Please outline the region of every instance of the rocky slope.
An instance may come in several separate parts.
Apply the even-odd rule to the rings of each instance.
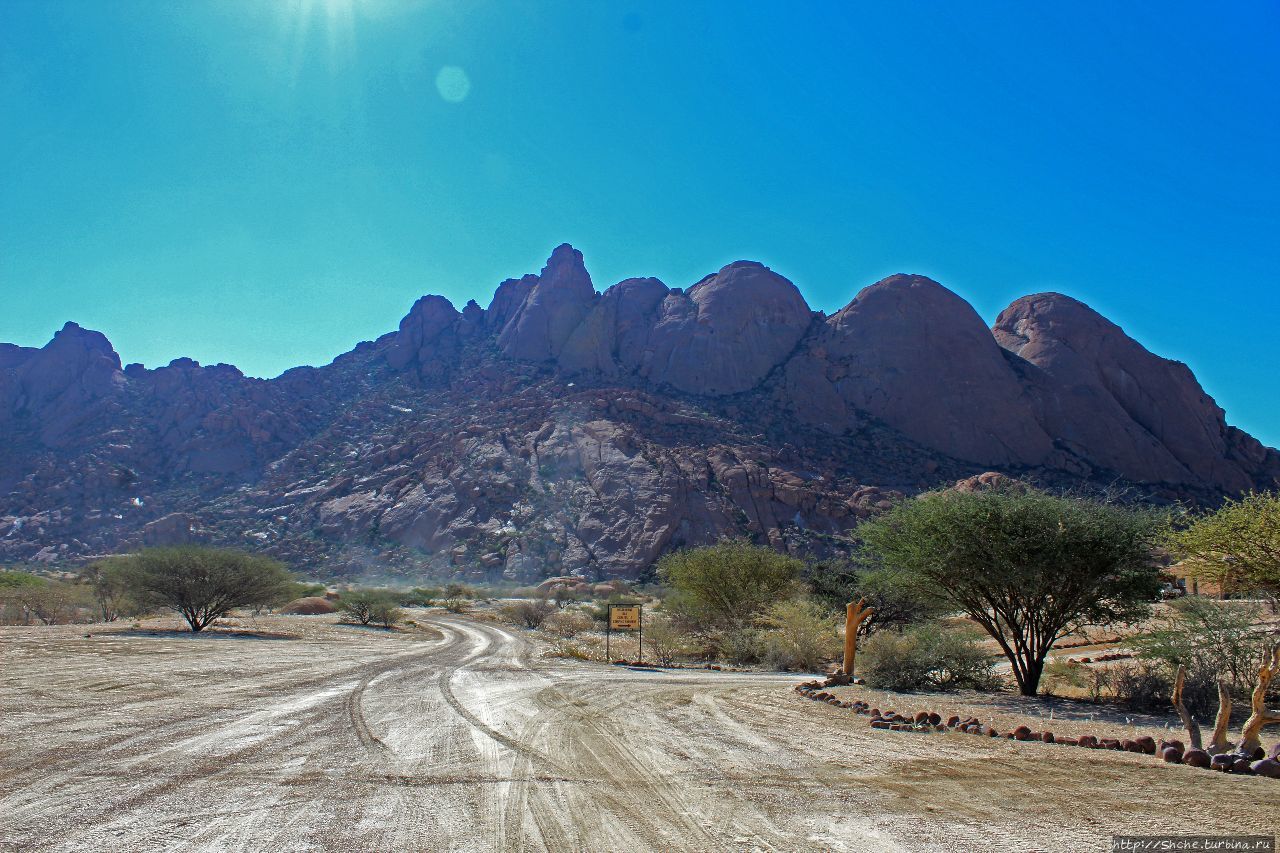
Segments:
[[[0,345],[0,560],[70,561],[142,544],[208,541],[267,550],[314,574],[393,577],[429,575],[528,581],[568,571],[593,578],[640,575],[667,549],[737,534],[809,554],[841,550],[852,525],[894,497],[994,469],[1058,485],[1129,485],[1137,495],[1211,502],[1228,493],[1280,485],[1280,455],[1230,425],[1185,366],[1153,355],[1087,306],[1057,293],[1017,299],[989,330],[966,302],[929,278],[898,274],[867,288],[831,318],[811,311],[793,284],[757,262],[738,261],[684,290],[650,279],[628,279],[597,294],[579,252],[558,246],[540,274],[502,282],[487,309],[425,295],[394,331],[319,368],[298,368],[270,381],[248,378],[229,365],[201,366],[185,358],[157,369],[123,365],[105,336],[69,323],[40,350]]]

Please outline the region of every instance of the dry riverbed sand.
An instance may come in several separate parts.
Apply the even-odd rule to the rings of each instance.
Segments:
[[[1274,833],[1280,823],[1280,782],[1167,766],[1149,757],[940,733],[927,735],[870,730],[865,717],[802,698],[790,690],[803,676],[620,668],[548,658],[526,632],[442,613],[413,613],[418,627],[393,634],[337,624],[332,616],[240,619],[233,629],[267,631],[276,637],[133,632],[128,625],[0,628],[0,850],[595,850],[1104,851],[1113,833]],[[1133,729],[1122,721],[1036,721],[1044,706],[978,698],[871,695],[902,712],[927,708],[982,716],[996,724],[1123,736]],[[1138,720],[1159,735],[1161,723]]]

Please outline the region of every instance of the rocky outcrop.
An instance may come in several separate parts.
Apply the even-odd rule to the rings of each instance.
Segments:
[[[555,359],[594,302],[596,294],[580,253],[566,243],[555,249],[543,270],[534,282],[522,282],[523,297],[514,309],[504,305],[494,309],[510,315],[498,335],[498,345],[505,354],[512,358],[535,361],[549,361]],[[513,288],[511,302],[520,291]]]
[[[462,317],[448,300],[441,296],[427,295],[418,300],[400,324],[398,331],[386,349],[386,360],[394,369],[402,369],[414,363],[424,375],[438,377],[443,375],[456,352],[457,328]]]
[[[1036,401],[1037,416],[1046,431],[1062,446],[1099,469],[1138,481],[1178,483],[1205,482],[1232,493],[1255,487],[1259,456],[1257,448],[1241,449],[1238,432],[1228,428],[1222,409],[1206,394],[1185,364],[1155,356],[1115,325],[1079,301],[1060,294],[1047,293],[1020,298],[1000,313],[992,331],[999,344],[1018,358],[1019,373]]]
[[[29,419],[37,423],[42,442],[50,446],[61,446],[72,432],[98,411],[100,402],[118,392],[124,381],[120,359],[105,336],[68,321],[42,349],[34,350],[10,347],[7,359],[11,364],[0,379],[0,426],[19,418]]]
[[[592,373],[609,378],[635,373],[641,366],[653,327],[657,321],[659,309],[670,292],[662,282],[654,278],[631,278],[623,281],[607,289],[597,303],[570,337],[559,356],[559,365],[566,374]]]
[[[696,394],[730,394],[744,392],[756,386],[792,352],[812,321],[812,314],[795,285],[758,263],[738,260],[692,286],[686,294],[670,292],[664,299],[637,364],[637,373],[653,383]]]
[[[784,398],[802,419],[837,432],[857,424],[859,414],[870,414],[920,443],[949,455],[988,465],[1031,466],[1043,464],[1053,450],[1052,440],[1033,417],[1032,401],[984,323],[966,302],[934,281],[921,276],[896,275],[864,289],[849,305],[827,320],[787,366]]]
[[[795,553],[830,554],[847,547],[850,528],[900,495],[936,487],[985,488],[1011,475],[1026,481],[1086,488],[1124,482],[1159,498],[1212,502],[1227,493],[1280,486],[1280,455],[1231,426],[1184,365],[1158,358],[1085,306],[1064,296],[1040,295],[1016,301],[989,330],[962,299],[926,277],[899,275],[868,287],[832,318],[812,313],[792,283],[756,262],[736,261],[684,291],[651,278],[628,279],[596,295],[579,252],[561,245],[540,274],[502,282],[487,310],[470,301],[461,311],[438,295],[420,298],[395,330],[318,368],[300,367],[269,381],[247,377],[234,367],[178,359],[158,369],[122,365],[106,337],[69,323],[42,349],[0,345],[0,560],[70,561],[137,545],[205,541],[264,550],[315,573],[399,580],[424,574],[528,582],[566,574],[592,581],[640,576],[666,550],[742,535]]]

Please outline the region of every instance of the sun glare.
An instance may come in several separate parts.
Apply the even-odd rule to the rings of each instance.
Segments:
[[[298,73],[309,50],[312,37],[324,37],[327,47],[327,60],[331,71],[336,70],[355,55],[355,22],[357,7],[367,0],[292,0],[283,7],[287,10],[286,28],[291,33],[294,75]]]

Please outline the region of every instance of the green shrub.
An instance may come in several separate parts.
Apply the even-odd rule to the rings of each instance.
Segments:
[[[389,590],[357,590],[342,594],[338,602],[338,609],[347,616],[363,625],[378,624],[389,629],[404,616],[398,605],[398,596]]]
[[[760,636],[763,661],[771,667],[782,670],[815,671],[839,653],[841,646],[836,620],[824,606],[805,598],[777,603],[761,622],[767,629]]]
[[[454,582],[446,585],[443,591],[441,603],[448,612],[455,613],[461,613],[466,611],[476,596],[476,590],[464,584]]]
[[[653,656],[655,662],[663,666],[669,666],[693,654],[694,648],[691,637],[680,626],[676,621],[667,616],[659,614],[646,620],[644,628],[644,642]]]
[[[764,650],[762,633],[758,628],[741,627],[720,631],[712,637],[712,647],[716,656],[733,665],[748,665],[760,662]]]
[[[442,590],[438,588],[416,587],[406,592],[398,593],[399,602],[401,606],[410,607],[429,607],[442,598]]]
[[[826,560],[808,564],[801,576],[810,589],[810,596],[836,614],[844,614],[846,604],[865,599],[867,606],[873,608],[873,615],[863,624],[862,631],[867,634],[883,629],[901,629],[913,624],[938,618],[954,609],[901,573],[875,566],[874,556],[864,554],[861,561]]]
[[[881,631],[870,636],[860,649],[857,661],[857,674],[865,678],[868,685],[875,688],[899,691],[942,690],[965,688],[991,689],[999,683],[994,672],[994,662],[980,644],[977,633],[967,631],[946,630],[935,624],[925,624],[902,631]]]
[[[769,548],[738,540],[726,540],[710,546],[681,551],[664,556],[658,563],[657,573],[674,590],[663,606],[698,631],[731,631],[751,625],[779,601],[795,596],[799,588],[798,578],[805,565],[802,561]]]
[[[200,546],[145,548],[137,554],[113,560],[131,597],[144,606],[164,607],[179,612],[195,632],[200,631],[234,609],[241,607],[259,608],[288,602],[296,589],[296,583],[282,563],[266,556]]]
[[[580,634],[591,630],[594,626],[594,622],[590,616],[580,610],[572,609],[567,609],[551,613],[542,625],[542,629],[553,636],[567,640],[572,639]],[[646,637],[650,626],[646,625]]]
[[[1268,654],[1273,640],[1268,633],[1255,627],[1261,616],[1259,606],[1246,602],[1223,602],[1197,596],[1190,596],[1173,602],[1157,627],[1133,639],[1132,644],[1141,660],[1165,664],[1170,683],[1179,665],[1186,666],[1188,685],[1195,684],[1195,689],[1184,688],[1184,698],[1190,710],[1193,696],[1200,691],[1202,685],[1210,685],[1205,697],[1216,707],[1216,679],[1225,679],[1235,695],[1247,695],[1253,688],[1258,670]]]
[[[6,613],[6,620],[30,624],[33,618],[44,625],[50,625],[89,620],[95,604],[91,591],[86,585],[57,580],[51,581],[37,577],[35,582],[23,582],[0,588],[0,604],[4,604],[6,612],[12,610],[12,614]]]
[[[1152,553],[1168,532],[1168,514],[1077,497],[1056,495],[1014,483],[978,492],[949,491],[930,493],[900,503],[883,515],[859,524],[854,533],[862,541],[862,556],[923,591],[937,596],[949,610],[961,610],[1001,644],[1022,695],[1035,695],[1047,656],[1055,641],[1088,625],[1132,624],[1146,616],[1160,589],[1160,574]]]
[[[501,607],[498,612],[499,617],[511,624],[531,629],[540,628],[552,614],[556,612],[556,607],[545,599],[515,601]]]

